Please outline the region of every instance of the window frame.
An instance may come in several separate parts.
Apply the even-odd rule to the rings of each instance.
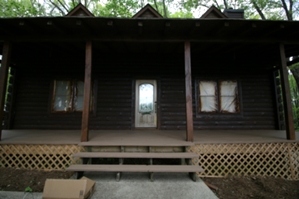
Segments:
[[[218,116],[216,115],[223,116],[223,115],[230,116],[235,116],[242,115],[242,97],[241,86],[241,82],[239,79],[233,78],[208,78],[210,79],[202,78],[197,78],[196,80],[195,93],[196,103],[195,101],[196,109],[196,116],[209,115],[213,115]],[[238,94],[237,97],[238,111],[236,112],[222,112],[220,111],[221,107],[221,97],[219,94],[221,88],[220,87],[220,83],[224,81],[235,81],[237,84],[237,90]],[[199,86],[201,81],[206,81],[215,82],[217,87],[217,94],[214,96],[216,96],[217,104],[217,111],[204,112],[200,111],[201,104],[200,103],[200,98],[201,96],[199,90]]]
[[[78,113],[82,113],[83,110],[75,110],[74,101],[75,99],[74,92],[75,94],[73,85],[80,81],[84,83],[84,80],[77,78],[56,78],[52,80],[52,84],[51,95],[50,94],[51,99],[50,108],[50,112],[56,114],[56,113],[59,114],[59,113],[63,114]],[[56,110],[54,109],[56,93],[56,83],[57,81],[61,81],[70,82],[71,87],[71,96],[70,98],[72,106],[70,110],[69,108],[66,110]],[[97,81],[95,80],[93,80],[91,86],[92,84],[91,95],[90,112],[92,112],[95,114],[96,107],[97,85]],[[83,88],[83,93],[84,93],[84,86]],[[84,98],[84,94],[83,94],[83,98]],[[83,101],[82,103],[84,103],[84,99]]]

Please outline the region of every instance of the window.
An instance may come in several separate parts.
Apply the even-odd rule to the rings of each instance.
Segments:
[[[69,112],[82,111],[83,109],[83,102],[84,86],[84,82],[75,80],[70,81],[60,80],[55,80],[54,83],[53,100],[52,107],[52,111],[57,112]]]
[[[217,113],[238,113],[239,111],[239,105],[238,86],[238,82],[236,81],[199,81],[198,84],[198,91],[199,95],[198,100],[198,112],[203,113],[209,113],[213,112]]]

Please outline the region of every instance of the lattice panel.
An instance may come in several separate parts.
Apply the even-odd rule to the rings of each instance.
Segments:
[[[80,161],[80,159],[76,159],[72,157],[73,154],[84,150],[84,148],[76,145],[0,145],[0,167],[6,167],[23,168],[30,169],[53,170],[63,170],[71,164],[76,163]]]
[[[199,176],[204,177],[222,177],[230,175],[241,176],[251,175],[252,176],[271,176],[294,180],[299,179],[299,143],[247,143],[243,144],[199,144],[191,147],[189,150],[196,153],[200,156],[198,160],[192,160],[196,165],[197,163],[205,169],[205,173],[200,173]]]

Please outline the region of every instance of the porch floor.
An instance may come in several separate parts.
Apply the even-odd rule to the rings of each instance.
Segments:
[[[148,129],[146,130],[142,129],[140,130],[91,130],[89,133],[89,141],[101,145],[161,145],[161,146],[186,144],[186,133],[182,130],[152,130]],[[277,130],[196,130],[194,133],[194,143],[257,143],[280,142],[294,142],[286,139],[286,132]],[[81,131],[79,130],[2,130],[2,140],[0,144],[80,144]],[[299,132],[296,132],[296,138],[295,142],[299,141]]]

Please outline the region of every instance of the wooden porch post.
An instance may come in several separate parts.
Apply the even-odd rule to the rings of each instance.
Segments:
[[[88,141],[89,135],[89,120],[90,108],[91,88],[91,80],[92,60],[92,43],[91,41],[87,41],[86,43],[86,47],[85,52],[86,52],[85,63],[85,68],[84,87],[84,96],[83,105],[82,118],[81,137],[81,142]]]
[[[293,116],[292,110],[291,97],[289,83],[288,76],[287,63],[285,53],[284,45],[282,44],[281,43],[279,47],[280,49],[280,61],[281,59],[280,67],[282,92],[284,105],[284,111],[286,127],[286,135],[288,140],[295,140],[295,134]]]
[[[193,141],[193,119],[192,100],[192,89],[191,70],[191,51],[190,42],[186,40],[185,45],[185,84],[186,104],[186,140],[189,141]]]
[[[11,46],[10,42],[5,41],[3,46],[3,50],[1,66],[0,71],[0,141],[2,138],[2,123],[4,115],[4,108],[5,98],[7,83],[8,72],[10,59],[11,51]]]

